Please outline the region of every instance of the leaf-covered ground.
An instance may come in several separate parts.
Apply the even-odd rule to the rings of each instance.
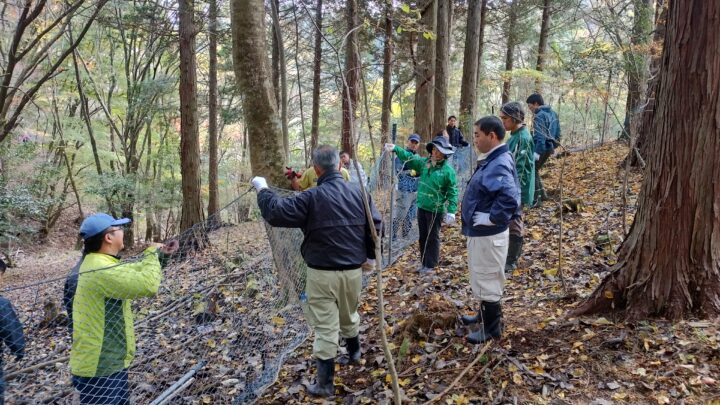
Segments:
[[[416,249],[409,249],[396,264],[385,270],[386,326],[406,403],[423,403],[433,399],[439,403],[548,403],[557,404],[718,403],[720,399],[720,330],[716,322],[691,320],[675,324],[655,319],[629,325],[611,315],[583,318],[568,318],[567,313],[600,282],[616,259],[615,252],[623,236],[623,171],[617,168],[628,149],[621,145],[609,145],[595,150],[573,153],[566,158],[563,176],[563,209],[562,267],[559,261],[560,248],[559,181],[563,159],[551,159],[543,176],[555,202],[548,201],[541,207],[526,211],[527,236],[524,254],[518,269],[508,277],[503,307],[505,327],[503,338],[489,347],[486,353],[478,357],[481,347],[467,344],[463,338],[469,331],[456,320],[461,313],[470,313],[477,307],[468,284],[465,243],[458,226],[443,228],[442,260],[435,277],[422,278],[412,270],[418,266]],[[364,290],[362,309],[363,364],[356,366],[338,366],[335,379],[336,395],[330,402],[351,404],[391,402],[390,380],[379,340],[375,280]],[[266,391],[260,403],[323,403],[306,395],[306,386],[313,381],[314,369],[311,360],[311,340],[306,341],[284,365],[278,381]],[[626,226],[630,226],[641,178],[638,171],[628,176]],[[475,362],[453,386],[455,379]]]

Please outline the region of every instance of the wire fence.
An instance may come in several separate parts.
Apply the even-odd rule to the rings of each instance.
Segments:
[[[417,220],[417,190],[422,179],[391,153],[384,152],[369,172],[368,190],[373,197],[376,206],[382,215],[384,224],[382,236],[382,244],[383,262],[385,266],[394,263],[397,259],[408,246],[418,241],[419,235]],[[458,191],[458,202],[462,199],[466,186],[474,171],[477,154],[471,146],[457,148],[454,154],[448,159],[455,172]]]
[[[137,404],[251,402],[276,380],[283,362],[311,333],[300,307],[300,295],[304,291],[306,268],[299,249],[304,234],[298,229],[274,228],[261,221],[243,222],[248,209],[257,211],[254,192],[245,192],[213,217],[174,238],[183,242],[180,251],[169,258],[146,252],[121,261],[106,257],[86,257],[78,269],[77,287],[71,309],[62,301],[67,291],[65,277],[4,290],[1,295],[15,307],[25,335],[25,355],[22,361],[5,361],[5,397],[8,403],[75,403],[79,395],[72,382],[84,387],[86,395],[111,398],[121,394],[113,379],[126,373],[129,384],[129,400]],[[368,189],[376,206],[386,220],[382,238],[385,266],[394,261],[405,247],[417,240],[415,192],[404,183],[403,168],[394,164],[392,154],[384,153],[371,170]],[[461,148],[452,159],[461,192],[472,173],[474,156],[471,148]],[[0,305],[0,331],[10,352],[18,348],[12,339],[13,311]]]

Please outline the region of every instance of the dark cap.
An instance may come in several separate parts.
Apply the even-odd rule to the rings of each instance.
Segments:
[[[501,112],[519,122],[523,122],[525,118],[525,112],[523,106],[518,102],[512,101],[514,102],[509,102],[505,104],[501,108]]]
[[[432,153],[433,146],[439,150],[439,151],[445,155],[451,155],[455,153],[455,149],[444,136],[436,136],[430,144],[429,142],[426,146],[427,152]]]

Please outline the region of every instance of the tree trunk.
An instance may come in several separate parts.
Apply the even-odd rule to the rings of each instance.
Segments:
[[[283,144],[285,160],[288,160],[290,148],[289,143],[288,116],[288,99],[287,76],[287,65],[285,55],[284,44],[279,16],[279,0],[271,0],[274,39],[276,42],[277,58],[279,69],[279,77],[280,81],[279,86],[280,102],[279,106],[281,122],[281,128],[283,136]]]
[[[217,76],[217,0],[210,0],[208,16],[209,57],[208,92],[208,151],[209,157],[208,180],[209,188],[208,211],[208,217],[213,219],[219,210],[218,171],[218,99]]]
[[[423,142],[430,142],[433,134],[434,92],[435,81],[434,76],[436,48],[436,41],[435,37],[437,22],[437,0],[426,0],[423,5],[420,22],[417,50],[417,65],[415,69],[416,83],[414,110],[414,132],[421,136]]]
[[[540,31],[536,66],[536,70],[541,73],[544,69],[545,55],[549,33],[551,17],[551,0],[543,0],[543,10],[541,22],[541,27]],[[541,80],[538,75],[535,82],[536,92],[541,93]]]
[[[181,150],[180,154],[181,166],[183,199],[180,229],[184,232],[203,221],[203,212],[201,196],[199,135],[197,111],[197,92],[195,48],[195,39],[196,31],[193,19],[194,5],[192,0],[179,0],[179,39],[180,61],[180,81],[179,90],[180,102]],[[192,240],[191,242],[195,245],[198,241]]]
[[[354,130],[353,126],[355,121],[357,106],[359,98],[359,84],[360,64],[358,48],[358,16],[359,11],[357,5],[357,0],[348,0],[346,10],[347,31],[349,32],[346,42],[345,67],[345,83],[342,90],[342,149],[354,158],[353,136]]]
[[[485,28],[487,24],[487,4],[488,0],[480,0],[481,4],[480,19],[480,25],[478,39],[478,57],[477,80],[476,82],[478,87],[479,87],[481,83],[482,71],[483,64],[482,63],[482,58],[484,49],[485,37]]]
[[[653,37],[653,44],[651,48],[651,59],[649,67],[649,74],[650,78],[647,83],[647,89],[645,97],[646,105],[642,112],[642,116],[637,119],[641,128],[647,127],[651,124],[655,107],[655,101],[658,82],[658,74],[665,37],[667,13],[668,7],[664,0],[658,0],[656,3],[656,19]],[[628,157],[632,166],[636,166],[640,165],[640,159],[638,159],[637,152],[644,160],[647,156],[648,152],[647,147],[648,143],[647,141],[648,131],[639,131],[635,143],[638,152],[632,151]]]
[[[510,98],[510,93],[512,77],[512,73],[514,65],[514,51],[516,43],[516,31],[517,9],[517,4],[519,0],[511,0],[509,7],[509,11],[507,29],[507,41],[505,67],[505,71],[503,81],[502,96],[501,101],[503,105],[508,102]]]
[[[644,97],[646,90],[646,79],[648,71],[648,56],[649,52],[648,45],[650,41],[653,25],[652,0],[633,0],[634,14],[633,27],[629,49],[624,52],[624,61],[627,79],[628,90],[626,104],[623,137],[629,140],[633,134],[633,126],[637,126],[636,119],[642,115]]]
[[[477,89],[478,67],[478,55],[480,43],[479,40],[481,21],[481,12],[482,4],[481,0],[469,0],[463,65],[459,113],[459,127],[464,134],[470,134],[475,114]]]
[[[318,29],[315,34],[314,64],[313,73],[312,107],[310,152],[308,150],[308,154],[318,146],[319,132],[319,120],[320,98],[321,76],[322,52],[322,12],[323,4],[322,0],[318,0],[316,7],[316,15],[315,19]]]
[[[392,112],[392,101],[391,97],[392,77],[392,71],[393,67],[392,60],[394,51],[393,34],[393,5],[391,0],[385,0],[385,41],[383,51],[383,79],[382,100],[381,123],[381,144],[388,143],[390,138],[390,123]]]
[[[302,86],[302,80],[300,71],[299,56],[300,51],[299,44],[299,39],[300,35],[299,28],[299,23],[296,10],[298,8],[294,6],[292,7],[295,26],[295,53],[294,57],[298,89],[299,106],[300,114],[300,119],[303,143],[303,157],[306,168],[308,164],[308,149],[306,132]]]
[[[720,121],[710,118],[720,115],[720,51],[720,37],[716,36],[717,17],[720,13],[720,3],[698,0],[670,1],[665,45],[660,66],[655,113],[650,126],[642,129],[649,133],[648,165],[638,201],[638,210],[630,233],[619,249],[617,265],[590,297],[575,312],[579,314],[625,309],[627,318],[634,320],[657,315],[675,320],[690,317],[716,317],[720,315],[720,185],[720,137]]]
[[[432,136],[446,128],[447,120],[447,94],[449,70],[450,36],[450,0],[437,0],[438,4],[437,11],[437,27],[435,69],[435,77],[434,100],[433,104],[434,108],[433,131]]]
[[[233,57],[234,69],[239,89],[243,96],[243,109],[246,127],[249,132],[248,137],[252,174],[267,177],[272,185],[286,185],[287,181],[283,175],[285,163],[282,131],[270,75],[269,62],[267,58],[263,0],[232,0],[231,5],[231,19],[233,43]]]

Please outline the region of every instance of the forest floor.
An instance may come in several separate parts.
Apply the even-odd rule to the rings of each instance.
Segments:
[[[613,404],[720,403],[720,328],[714,322],[689,320],[674,324],[657,319],[636,323],[623,323],[621,314],[576,318],[567,316],[598,284],[616,260],[615,252],[623,236],[623,171],[617,166],[627,152],[626,146],[614,144],[567,156],[563,176],[563,199],[571,199],[563,216],[562,269],[559,265],[559,231],[561,222],[557,202],[550,201],[526,212],[526,245],[519,268],[509,275],[503,305],[505,329],[502,339],[484,348],[466,343],[467,328],[458,323],[458,315],[472,313],[476,307],[468,282],[465,241],[458,225],[442,228],[441,265],[433,277],[424,278],[415,273],[419,255],[411,246],[395,264],[385,270],[385,325],[400,378],[405,403],[424,403],[428,401],[451,404],[485,403],[592,404]],[[391,403],[390,379],[380,343],[377,313],[376,285],[374,278],[364,293],[360,311],[363,358],[359,366],[336,366],[336,396],[328,400],[314,399],[305,394],[315,372],[311,359],[312,342],[310,338],[285,362],[278,381],[264,393],[259,403]],[[634,171],[628,176],[626,226],[631,224],[641,180],[640,171]],[[557,201],[562,159],[551,159],[543,174],[548,189]]]

